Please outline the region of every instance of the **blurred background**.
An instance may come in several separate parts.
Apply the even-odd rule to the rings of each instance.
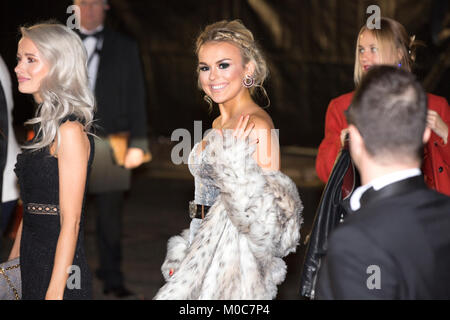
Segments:
[[[210,23],[224,19],[241,19],[252,32],[265,53],[269,65],[270,75],[265,86],[272,103],[267,110],[279,130],[282,155],[282,170],[295,181],[305,205],[302,242],[309,231],[323,188],[315,173],[314,164],[317,149],[324,135],[325,112],[331,99],[354,89],[353,77],[356,37],[361,27],[370,15],[366,13],[367,7],[374,4],[380,7],[382,16],[394,18],[404,25],[409,33],[426,44],[419,49],[415,72],[422,81],[427,91],[450,99],[450,8],[447,0],[222,0],[109,0],[110,8],[106,24],[138,40],[146,79],[149,134],[154,160],[134,171],[132,188],[129,192],[124,217],[124,270],[128,285],[146,298],[151,298],[163,283],[159,268],[164,258],[167,239],[188,226],[187,203],[193,196],[193,181],[185,165],[175,165],[170,160],[170,151],[174,144],[170,139],[172,132],[179,127],[194,133],[194,121],[202,121],[203,131],[209,128],[218,111],[208,112],[208,106],[197,87],[194,42],[201,29]],[[2,0],[0,4],[0,52],[12,73],[15,90],[14,123],[20,139],[25,139],[23,122],[33,116],[34,108],[31,96],[18,95],[14,70],[20,26],[54,18],[65,24],[70,15],[67,10],[73,1],[59,0]],[[288,277],[280,288],[279,299],[298,299],[299,279],[305,246],[301,244],[296,254],[288,257]],[[88,252],[93,269],[96,265],[93,218],[88,215],[86,232]],[[99,288],[96,292],[96,298],[103,298]]]
[[[426,83],[427,91],[449,98],[450,79],[448,41],[439,41],[437,36],[445,37],[444,27],[449,28],[448,16],[443,9],[449,0],[351,0],[183,0],[110,0],[111,9],[108,15],[107,24],[135,38],[139,43],[147,82],[149,134],[153,137],[169,137],[175,128],[193,129],[193,120],[203,120],[204,131],[209,127],[216,114],[208,114],[208,109],[196,84],[196,58],[194,54],[194,42],[201,29],[209,23],[223,19],[241,19],[254,34],[266,54],[271,74],[266,85],[272,105],[267,109],[280,131],[281,144],[316,148],[323,137],[325,112],[330,99],[353,89],[353,68],[357,33],[370,15],[366,13],[367,6],[375,4],[381,8],[381,15],[394,18],[404,25],[409,33],[427,44],[419,52],[417,73]],[[0,3],[0,51],[12,72],[15,62],[19,26],[53,18],[65,23],[71,14],[65,13],[72,2],[64,0],[5,0]],[[20,124],[32,115],[31,99],[17,95],[15,117],[15,123]]]

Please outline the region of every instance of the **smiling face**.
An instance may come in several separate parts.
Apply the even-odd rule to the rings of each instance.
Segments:
[[[248,90],[241,84],[246,74],[252,75],[250,63],[244,67],[240,50],[234,45],[228,42],[208,42],[200,47],[198,54],[198,74],[200,86],[203,90],[212,100],[218,104],[222,104],[232,100]]]
[[[42,80],[46,77],[49,71],[49,67],[47,63],[43,58],[33,41],[28,38],[24,37],[19,41],[17,55],[18,62],[15,71],[18,81],[18,90],[22,93],[31,94],[35,97],[36,101],[39,101],[39,92]]]

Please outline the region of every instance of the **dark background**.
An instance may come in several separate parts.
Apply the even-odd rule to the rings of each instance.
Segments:
[[[218,110],[210,114],[197,86],[194,44],[196,37],[203,27],[218,20],[239,18],[252,31],[266,54],[271,74],[265,86],[271,99],[271,105],[268,110],[280,132],[282,148],[282,170],[296,182],[304,207],[303,216],[305,220],[301,230],[301,242],[296,253],[284,258],[289,268],[286,280],[279,287],[278,299],[299,299],[300,277],[303,259],[306,248],[304,242],[311,228],[316,208],[324,186],[316,176],[314,166],[314,152],[323,137],[325,114],[330,99],[353,90],[353,72],[356,35],[369,16],[366,12],[368,5],[380,5],[382,15],[396,19],[404,25],[409,33],[426,44],[419,52],[416,72],[428,91],[450,99],[450,40],[433,42],[432,36],[440,33],[443,25],[450,29],[449,0],[202,0],[109,0],[111,8],[106,24],[135,38],[139,42],[148,91],[148,119],[153,161],[135,170],[132,187],[127,196],[123,218],[123,268],[128,288],[150,300],[164,283],[160,270],[166,251],[167,239],[188,226],[187,203],[192,198],[194,185],[186,165],[177,166],[171,160],[170,136],[176,128],[185,128],[193,133],[194,120],[203,120],[203,130],[209,128]],[[19,36],[18,27],[54,18],[65,24],[70,15],[65,12],[72,2],[64,0],[0,0],[0,53],[10,68],[15,89],[17,84],[13,73]],[[95,237],[95,205],[88,199],[86,230],[86,253],[91,269],[95,270],[98,264]],[[17,129],[23,128],[23,122],[33,116],[32,97],[18,93],[16,88],[14,119]],[[94,299],[104,299],[101,283],[94,276]],[[1,246],[0,262],[8,254],[13,241],[9,239],[9,246]]]
[[[265,52],[269,64],[270,76],[265,85],[272,103],[268,110],[280,132],[281,144],[316,148],[323,137],[325,113],[330,99],[353,89],[353,71],[356,37],[359,30],[370,15],[365,12],[369,5],[376,4],[381,7],[381,15],[394,18],[403,24],[410,34],[425,42],[427,46],[419,50],[417,74],[423,80],[428,91],[449,98],[449,41],[437,45],[432,42],[432,29],[441,30],[439,16],[444,17],[444,24],[449,25],[448,0],[386,0],[382,1],[348,0],[180,0],[109,0],[111,8],[108,14],[107,24],[135,38],[140,46],[148,90],[148,118],[150,138],[167,137],[177,128],[185,128],[193,132],[193,120],[203,120],[203,130],[209,128],[218,110],[210,114],[197,85],[195,67],[194,42],[201,29],[209,23],[223,19],[241,19],[253,33]],[[13,73],[20,25],[30,24],[53,18],[65,23],[71,14],[65,13],[72,1],[58,0],[3,0],[0,5],[0,52]],[[31,98],[16,93],[15,124],[20,125],[34,114]]]

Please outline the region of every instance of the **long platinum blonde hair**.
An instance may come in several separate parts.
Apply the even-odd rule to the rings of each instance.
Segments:
[[[24,124],[39,125],[35,141],[23,148],[37,150],[51,145],[59,135],[59,127],[63,119],[70,115],[75,116],[79,122],[83,124],[85,131],[89,132],[92,127],[95,107],[95,98],[88,85],[87,64],[87,54],[82,42],[77,34],[62,24],[50,22],[20,28],[22,37],[31,39],[49,66],[49,72],[40,84],[39,93],[42,101],[37,109],[35,118],[29,120]]]

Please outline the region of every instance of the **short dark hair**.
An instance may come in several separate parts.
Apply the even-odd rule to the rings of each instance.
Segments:
[[[368,153],[375,159],[382,162],[407,158],[421,161],[423,153],[423,134],[426,126],[427,108],[427,96],[423,88],[412,73],[402,70],[392,66],[380,65],[372,68],[363,79],[355,94],[351,105],[346,113],[349,124],[355,125],[363,138]]]

